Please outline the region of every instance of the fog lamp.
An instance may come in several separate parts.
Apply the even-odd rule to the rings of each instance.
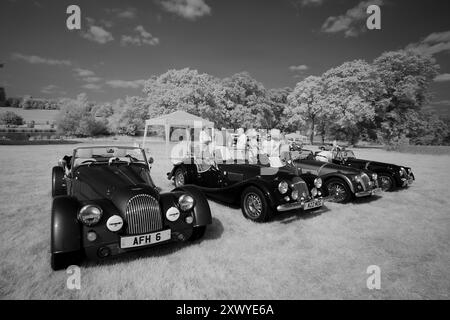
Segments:
[[[87,240],[91,242],[95,241],[97,238],[97,234],[93,231],[89,231],[87,234]]]
[[[194,219],[192,216],[188,216],[185,218],[185,222],[189,224],[192,224]]]
[[[316,188],[312,188],[314,189],[311,189],[311,193],[312,197],[316,197],[318,193],[318,190]]]
[[[298,190],[293,190],[291,194],[291,197],[293,200],[297,200],[299,196]]]

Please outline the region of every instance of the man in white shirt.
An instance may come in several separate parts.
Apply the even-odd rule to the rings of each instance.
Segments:
[[[237,153],[237,159],[241,161],[244,161],[245,159],[245,151],[247,143],[247,136],[244,132],[244,129],[242,128],[238,128],[237,131],[238,137],[236,145]]]

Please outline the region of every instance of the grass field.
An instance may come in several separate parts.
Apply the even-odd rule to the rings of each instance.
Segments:
[[[417,180],[409,189],[383,194],[379,197],[344,205],[328,203],[325,209],[311,214],[284,215],[269,223],[257,224],[244,220],[239,208],[232,208],[210,201],[214,221],[202,241],[189,244],[171,244],[98,265],[86,262],[81,268],[81,290],[66,290],[67,275],[64,271],[52,272],[49,263],[50,214],[50,172],[57,159],[70,152],[75,145],[54,145],[50,146],[0,146],[0,198],[2,222],[0,228],[0,297],[4,299],[136,299],[332,299],[450,299],[450,201],[448,183],[450,176],[449,155],[414,155],[370,149],[355,150],[360,157],[412,166]],[[153,174],[156,184],[164,190],[169,190],[173,187],[164,174],[170,169],[162,142],[152,145],[152,155],[155,159]],[[381,290],[369,290],[366,286],[368,265],[378,265],[381,269]]]

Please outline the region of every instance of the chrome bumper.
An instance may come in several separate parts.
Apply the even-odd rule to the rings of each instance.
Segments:
[[[357,197],[361,197],[370,196],[381,192],[383,190],[379,187],[371,190],[369,190],[363,191],[355,193],[356,198]]]
[[[313,199],[311,200],[307,202],[302,201],[302,202],[287,203],[287,204],[278,205],[276,209],[277,209],[278,212],[282,212],[294,210],[299,209],[304,209],[306,203],[310,202],[311,201],[318,200],[320,199]],[[320,200],[322,200],[322,205],[323,207],[324,200],[326,199],[321,198]],[[318,208],[317,206],[316,208]]]

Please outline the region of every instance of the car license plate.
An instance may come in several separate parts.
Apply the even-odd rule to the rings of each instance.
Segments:
[[[120,237],[120,248],[131,248],[144,246],[161,242],[169,240],[171,237],[171,229],[165,230],[153,233],[144,234],[132,236]]]
[[[304,207],[304,211],[305,210],[311,209],[323,206],[323,199],[317,199],[319,200],[315,200],[305,203]]]
[[[382,189],[380,188],[376,188],[372,190],[372,195],[375,194],[381,193]]]

